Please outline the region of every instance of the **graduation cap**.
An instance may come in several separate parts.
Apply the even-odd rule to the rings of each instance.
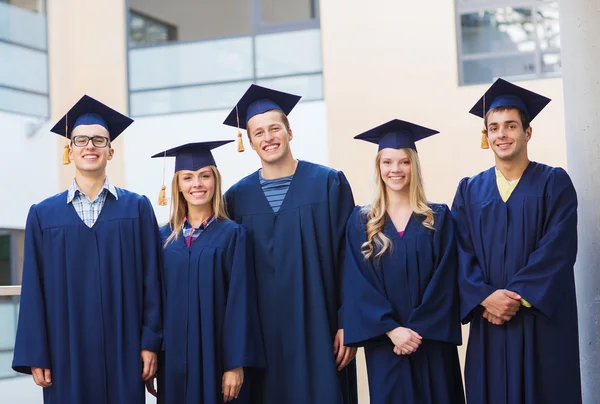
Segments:
[[[228,126],[237,127],[238,131],[238,152],[244,152],[242,136],[239,128],[247,129],[247,123],[253,116],[264,113],[271,110],[278,110],[288,115],[300,100],[301,96],[291,94],[252,84],[238,102],[229,114],[223,123]]]
[[[353,138],[377,144],[379,145],[378,151],[387,148],[397,149],[408,148],[416,150],[415,142],[428,137],[439,133],[438,131],[398,119],[394,119],[367,131],[356,136]]]
[[[72,132],[77,126],[97,124],[105,128],[108,132],[111,141],[114,141],[133,121],[133,120],[91,97],[85,94],[55,125],[50,131],[67,138],[67,140],[71,139]],[[64,148],[63,157],[63,164],[69,164],[69,145],[68,141]],[[70,122],[74,123],[69,126]]]
[[[485,118],[486,114],[492,109],[500,107],[513,107],[523,112],[528,118],[530,122],[542,111],[551,100],[546,97],[533,92],[524,88],[520,87],[500,78],[496,80],[493,84],[472,108],[469,112],[481,118]],[[487,137],[487,131],[484,127],[482,134],[481,147],[485,149],[489,148]]]
[[[175,157],[175,172],[182,170],[186,170],[195,171],[201,168],[211,165],[217,166],[211,151],[211,150],[226,144],[233,142],[233,140],[225,140],[223,141],[209,141],[184,144],[161,152],[150,157],[153,158],[164,157],[166,162],[166,157]],[[163,168],[163,184],[159,193],[158,204],[161,206],[167,206],[166,193],[166,187],[164,183],[164,166]]]

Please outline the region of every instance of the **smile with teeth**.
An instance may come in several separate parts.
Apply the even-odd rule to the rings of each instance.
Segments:
[[[206,195],[206,191],[193,191],[189,194],[196,198],[202,198]]]
[[[268,152],[271,151],[275,150],[280,146],[277,144],[271,144],[273,145],[268,145],[264,147],[263,146],[263,150]]]
[[[388,178],[393,181],[397,181],[404,180],[405,176],[389,176]]]
[[[85,155],[84,154],[83,159],[90,160],[94,160],[98,159],[99,156],[95,155],[87,154],[89,155]]]

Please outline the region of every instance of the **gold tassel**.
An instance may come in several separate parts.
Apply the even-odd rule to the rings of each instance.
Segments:
[[[65,165],[69,165],[71,161],[70,160],[69,154],[70,152],[70,148],[68,144],[67,143],[64,147],[62,159],[62,164]]]
[[[242,134],[241,131],[238,130],[238,137],[237,142],[238,152],[244,152],[245,150],[243,142]]]
[[[164,185],[162,185],[159,193],[158,200],[158,205],[161,206],[165,206],[167,205],[166,190],[166,186]]]
[[[237,142],[238,152],[244,152],[245,150],[243,143],[243,141],[242,134],[240,130],[239,117],[238,106],[236,103],[236,115],[238,132],[237,137],[238,137]]]
[[[487,132],[484,128],[481,133],[482,133],[481,142],[481,149],[489,149],[489,144],[487,136]]]

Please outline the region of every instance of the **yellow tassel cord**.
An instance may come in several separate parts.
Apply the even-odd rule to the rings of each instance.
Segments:
[[[238,130],[238,137],[237,142],[238,152],[244,152],[245,150],[243,142],[242,135],[241,131]]]
[[[162,185],[159,193],[158,200],[158,205],[161,206],[165,206],[167,205],[166,190],[166,186],[164,185]]]
[[[71,161],[69,156],[70,150],[69,144],[66,144],[64,147],[62,159],[62,164],[65,165],[69,165]]]
[[[165,171],[166,161],[166,151],[165,151],[163,159],[163,179],[161,189],[158,196],[158,205],[161,206],[167,206],[166,187],[164,184]]]
[[[481,132],[482,134],[480,147],[482,148],[480,149],[489,149],[489,144],[487,134],[487,128],[483,128]],[[486,97],[484,93],[483,100],[483,110],[484,122],[484,126],[486,126],[485,121],[486,111],[485,107],[486,103]]]
[[[242,134],[240,130],[239,119],[238,107],[236,104],[236,111],[237,123],[238,131],[237,138],[238,136],[237,143],[238,152],[244,152],[245,150],[243,142],[243,138]]]
[[[482,131],[481,144],[481,148],[484,149],[489,149],[489,144],[487,136],[487,132],[484,128]]]
[[[62,164],[65,165],[69,165],[71,161],[69,156],[70,152],[69,140],[68,129],[68,119],[67,114],[65,117],[65,136],[67,139],[67,144],[65,144],[62,157]]]

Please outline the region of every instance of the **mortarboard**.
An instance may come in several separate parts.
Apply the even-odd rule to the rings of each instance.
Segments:
[[[226,125],[238,128],[238,151],[243,153],[244,149],[240,128],[247,129],[247,123],[253,116],[264,113],[271,110],[280,110],[287,116],[300,100],[301,96],[291,94],[252,84],[240,99],[236,105],[229,114],[223,123]]]
[[[551,100],[548,98],[521,87],[520,87],[500,78],[495,81],[491,86],[472,108],[469,112],[483,119],[491,109],[499,107],[514,107],[522,111],[528,118],[530,122],[542,111]],[[489,148],[486,129],[483,129],[482,134],[481,148]]]
[[[394,119],[358,135],[353,138],[377,144],[379,145],[378,150],[389,148],[397,149],[408,148],[416,150],[415,142],[428,137],[439,133],[438,131],[398,119]]]

